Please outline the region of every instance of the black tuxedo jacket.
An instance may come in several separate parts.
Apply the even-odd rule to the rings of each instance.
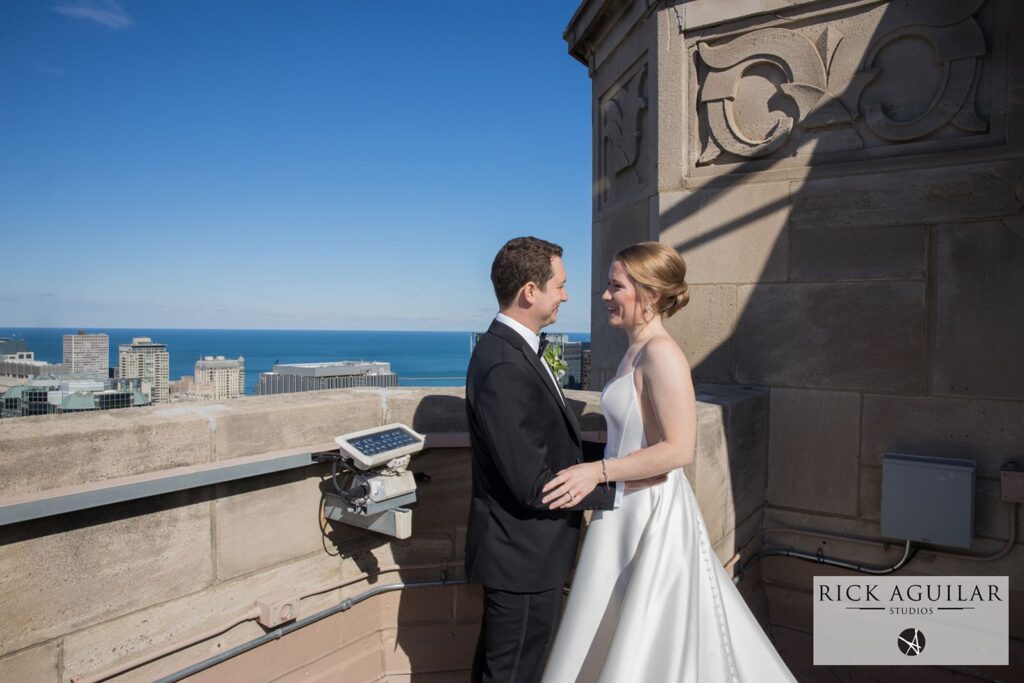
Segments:
[[[466,401],[472,451],[472,494],[466,539],[466,569],[469,579],[494,589],[526,593],[539,592],[562,586],[570,572],[576,553],[583,509],[612,509],[616,489],[600,485],[572,509],[552,511],[542,501],[542,487],[560,470],[582,461],[581,439],[577,420],[571,410],[559,400],[559,393],[538,356],[516,331],[495,320],[476,345],[467,372]]]

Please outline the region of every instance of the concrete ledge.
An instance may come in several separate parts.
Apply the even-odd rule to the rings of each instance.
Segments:
[[[257,453],[325,445],[337,434],[395,421],[437,436],[433,447],[412,459],[412,470],[430,475],[419,487],[411,539],[395,541],[317,519],[325,469],[317,464],[0,527],[0,601],[12,616],[0,624],[0,677],[64,680],[101,671],[242,618],[241,624],[121,676],[117,680],[153,680],[262,633],[256,622],[244,620],[261,596],[282,591],[304,596],[300,611],[306,616],[381,582],[460,576],[471,477],[463,392],[459,389],[352,389],[98,413],[5,420],[0,425],[0,497],[24,496],[80,484],[101,484],[126,476],[146,478],[184,466],[203,469]],[[375,680],[384,675],[464,676],[479,623],[481,600],[476,586],[379,596],[331,622],[301,630],[289,638],[215,667],[196,680],[222,680],[235,672],[261,671],[269,679],[339,674],[347,680]],[[703,507],[717,553],[724,562],[752,540],[761,524],[767,449],[767,393],[738,387],[702,386],[699,410],[701,440],[696,462],[687,471]],[[603,440],[605,427],[598,392],[568,391],[566,396],[590,440]],[[748,600],[764,599],[756,590],[747,590]],[[437,648],[437,636],[452,647]]]

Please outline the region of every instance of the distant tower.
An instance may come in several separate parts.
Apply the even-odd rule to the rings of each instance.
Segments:
[[[77,334],[63,335],[63,354],[64,372],[74,374],[88,374],[106,378],[108,374],[109,360],[109,339],[107,334],[99,333],[88,334],[83,330],[79,330]]]
[[[118,377],[124,379],[139,379],[150,385],[152,403],[167,402],[169,393],[169,355],[164,344],[154,343],[149,337],[137,337],[129,344],[119,345],[119,366]]]
[[[245,390],[244,356],[236,359],[227,359],[223,356],[206,356],[195,363],[194,378],[194,393],[204,398],[219,399],[234,398],[244,396]]]

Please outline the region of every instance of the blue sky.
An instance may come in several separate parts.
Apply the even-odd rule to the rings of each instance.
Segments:
[[[578,4],[577,0],[533,0],[512,3],[343,0],[5,0],[0,3],[0,156],[0,326],[187,327],[318,329],[481,329],[496,310],[488,276],[493,253],[510,237],[532,233],[565,246],[570,298],[555,329],[589,332],[591,181],[590,83],[585,67],[569,57],[561,34]]]

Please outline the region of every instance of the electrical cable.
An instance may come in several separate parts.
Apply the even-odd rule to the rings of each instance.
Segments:
[[[733,582],[738,584],[742,579],[748,566],[762,557],[771,556],[783,556],[842,568],[867,574],[880,575],[893,573],[905,566],[916,553],[918,549],[912,547],[912,543],[908,539],[905,543],[904,555],[894,564],[880,567],[855,563],[827,557],[821,548],[814,554],[796,550],[779,548],[763,549],[757,552],[741,565],[737,569]]]

